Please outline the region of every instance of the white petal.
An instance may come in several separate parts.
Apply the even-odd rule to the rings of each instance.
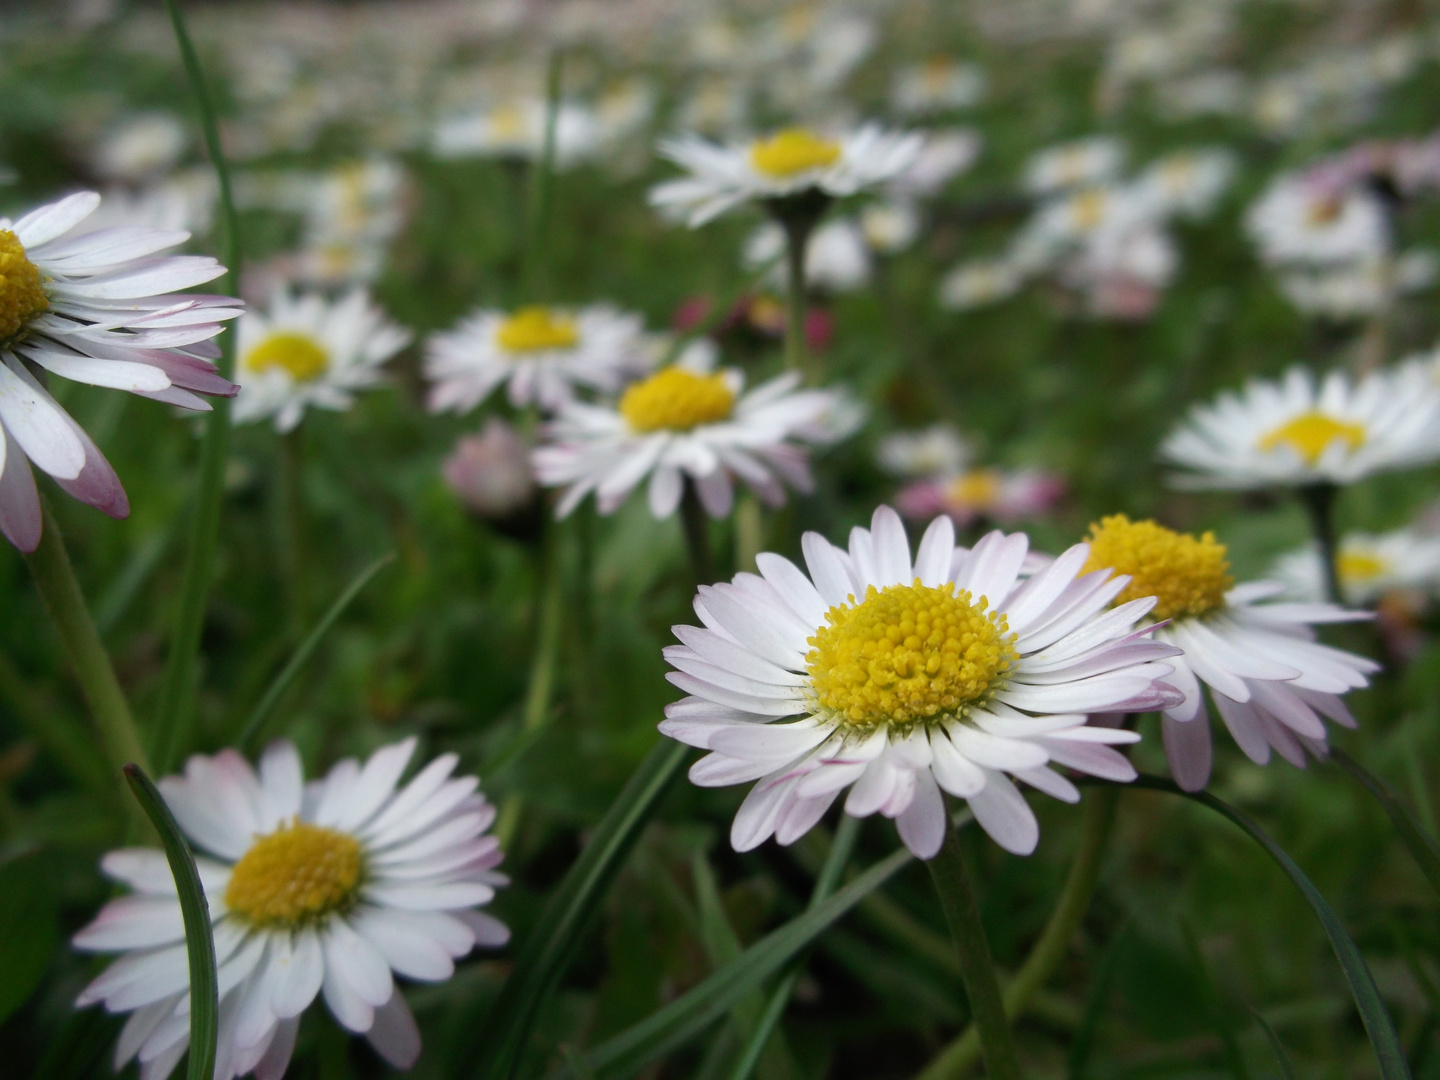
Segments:
[[[1178,785],[1184,790],[1193,792],[1202,790],[1208,782],[1212,765],[1212,745],[1209,719],[1202,714],[1199,718],[1182,722],[1167,716],[1162,717],[1162,733],[1164,746],[1171,773]]]
[[[955,546],[954,524],[948,516],[943,515],[933,520],[922,537],[915,559],[914,574],[926,587],[937,587],[947,580]]]
[[[421,1049],[421,1039],[415,1020],[398,988],[386,1003],[375,1011],[373,1024],[365,1035],[379,1055],[395,1069],[409,1070],[418,1059]]]
[[[929,771],[915,772],[915,794],[909,806],[896,820],[898,831],[907,848],[918,858],[928,860],[937,854],[943,842],[945,831],[949,826],[942,795]]]
[[[872,517],[872,532],[876,577],[872,583],[881,588],[895,584],[910,585],[914,577],[908,540],[902,520],[892,508],[882,505],[876,509]]]
[[[1024,798],[1009,779],[999,772],[986,770],[986,783],[984,789],[967,800],[977,821],[998,845],[1014,854],[1027,855],[1033,852],[1038,842],[1038,823],[1033,812]]]

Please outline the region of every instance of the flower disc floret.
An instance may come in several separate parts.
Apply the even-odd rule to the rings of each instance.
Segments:
[[[704,424],[717,422],[729,418],[734,408],[735,395],[723,373],[700,375],[679,367],[670,367],[627,388],[618,408],[634,432],[645,433],[661,430],[687,431]]]
[[[497,343],[508,352],[521,353],[574,348],[580,339],[575,321],[557,314],[543,306],[528,306],[519,309],[502,323],[496,333]]]
[[[40,271],[29,259],[21,242],[13,231],[0,228],[0,343],[8,342],[20,334],[30,319],[49,308],[49,299],[43,287]]]
[[[1281,445],[1289,446],[1309,465],[1315,465],[1328,447],[1337,440],[1342,441],[1351,452],[1359,448],[1366,442],[1367,432],[1363,424],[1338,420],[1321,412],[1311,411],[1295,417],[1261,436],[1257,448],[1269,452]]]
[[[355,899],[364,868],[360,843],[346,833],[297,821],[259,838],[234,866],[225,895],[226,908],[251,924],[262,927],[301,927],[349,907]]]
[[[750,149],[751,163],[757,171],[769,176],[782,178],[791,177],[812,170],[826,168],[836,163],[841,158],[842,148],[839,142],[823,139],[807,129],[797,127],[781,130],[767,139],[757,141]]]
[[[954,502],[983,509],[993,507],[998,501],[1001,491],[1001,476],[996,469],[982,468],[968,471],[950,482],[946,494]]]
[[[1107,517],[1090,526],[1090,553],[1083,572],[1107,569],[1131,576],[1131,582],[1115,599],[1116,605],[1152,595],[1158,599],[1152,614],[1156,620],[1204,616],[1225,606],[1225,595],[1235,581],[1227,572],[1226,547],[1217,542],[1212,531],[1196,536],[1171,530],[1151,520],[1133,522],[1124,514]]]
[[[811,648],[805,661],[818,705],[840,723],[865,730],[885,723],[900,727],[963,715],[969,706],[983,703],[1005,683],[1006,674],[1020,658],[1005,618],[990,610],[984,597],[977,604],[967,590],[956,592],[953,582],[937,587],[923,586],[917,578],[912,586],[890,585],[879,591],[871,584],[861,602],[835,606],[826,611],[826,623],[807,641]]]
[[[258,373],[277,368],[286,372],[296,382],[310,382],[324,374],[330,366],[329,351],[308,335],[283,331],[265,338],[246,355],[245,366],[250,370]]]
[[[1343,551],[1336,557],[1336,567],[1338,576],[1342,584],[1363,584],[1380,577],[1391,569],[1388,563],[1376,553],[1369,551]]]

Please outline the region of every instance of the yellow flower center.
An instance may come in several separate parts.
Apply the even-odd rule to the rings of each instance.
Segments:
[[[760,172],[773,177],[786,178],[808,171],[827,167],[839,160],[842,150],[841,143],[821,138],[809,130],[797,127],[782,130],[767,139],[755,142],[750,151],[751,164]]]
[[[49,308],[49,300],[43,288],[40,271],[26,256],[24,248],[13,231],[0,229],[0,343],[9,342],[21,333],[30,319]]]
[[[573,348],[579,341],[578,329],[574,321],[543,306],[521,307],[503,322],[497,332],[496,342],[507,352],[530,352]]]
[[[948,57],[940,56],[930,57],[925,63],[922,72],[922,84],[929,94],[938,95],[947,88],[954,69],[954,64]]]
[[[521,138],[525,133],[525,115],[518,106],[511,104],[498,107],[489,115],[488,122],[492,138],[503,141],[512,141]]]
[[[1336,564],[1337,573],[1342,583],[1361,584],[1379,577],[1388,570],[1387,563],[1374,553],[1361,551],[1343,552],[1337,557]]]
[[[1150,616],[1156,620],[1203,616],[1224,606],[1226,593],[1234,583],[1228,572],[1225,546],[1217,542],[1212,531],[1198,537],[1166,528],[1150,520],[1133,522],[1124,514],[1107,517],[1090,526],[1090,554],[1082,573],[1105,569],[1132,576],[1131,582],[1114,601],[1116,605],[1147,596],[1157,596],[1158,602]]]
[[[700,375],[679,367],[669,367],[627,389],[619,402],[620,411],[634,431],[644,433],[659,430],[689,430],[701,425],[727,419],[732,412],[736,397],[722,374]]]
[[[1309,226],[1319,228],[1333,224],[1340,216],[1343,206],[1340,199],[1332,196],[1312,199],[1307,205],[1305,216],[1306,222]]]
[[[983,704],[1004,684],[1007,671],[1020,659],[1005,617],[989,610],[985,598],[975,603],[967,590],[956,593],[952,582],[939,587],[922,586],[917,578],[912,586],[869,587],[862,602],[833,606],[826,614],[826,623],[807,641],[812,647],[806,658],[811,687],[820,710],[845,725],[863,729],[885,723],[902,728],[927,721],[963,716],[971,705]]]
[[[947,488],[947,497],[953,502],[982,509],[993,506],[998,498],[1000,487],[1000,474],[994,469],[976,469],[968,472],[951,482]]]
[[[257,926],[297,928],[348,907],[355,898],[364,868],[360,843],[345,833],[296,821],[258,839],[233,867],[224,902],[231,912]]]
[[[1096,228],[1104,219],[1108,201],[1106,193],[1100,189],[1092,189],[1075,196],[1071,203],[1072,214],[1076,228],[1083,232],[1089,232]]]
[[[244,366],[253,371],[263,372],[276,367],[286,371],[295,382],[308,382],[322,375],[329,367],[329,353],[325,348],[308,335],[292,332],[283,332],[270,335],[253,348],[245,357]]]
[[[1340,440],[1352,451],[1359,448],[1366,440],[1367,432],[1362,424],[1339,420],[1320,412],[1308,412],[1294,418],[1265,434],[1258,441],[1258,448],[1263,451],[1272,451],[1282,444],[1290,447],[1309,465],[1314,466],[1326,449],[1336,440]]]

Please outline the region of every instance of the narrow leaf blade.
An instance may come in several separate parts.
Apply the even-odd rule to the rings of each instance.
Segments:
[[[1375,798],[1390,818],[1400,838],[1433,888],[1440,894],[1440,846],[1389,786],[1362,766],[1342,750],[1334,748],[1331,756]]]

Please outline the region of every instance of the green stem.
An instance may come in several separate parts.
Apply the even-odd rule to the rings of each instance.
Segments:
[[[43,516],[41,540],[36,550],[25,558],[46,607],[75,670],[95,724],[107,761],[120,781],[119,771],[128,763],[148,769],[147,758],[127,702],[107,654],[92,621],[66,549],[60,527],[46,502],[42,507]]]
[[[180,597],[161,688],[154,735],[155,761],[161,772],[168,771],[187,748],[200,638],[211,583],[224,489],[224,476],[230,436],[229,399],[216,398],[207,420],[200,458],[197,499],[189,537]],[[224,240],[222,247],[227,272],[218,285],[226,295],[238,295],[241,255],[238,224],[228,170],[225,163],[215,114],[196,53],[177,0],[166,0],[179,51],[196,101],[208,154],[217,175]],[[234,330],[221,334],[220,376],[230,380],[234,371]]]
[[[1081,835],[1076,856],[1059,899],[1039,939],[1003,994],[1004,1012],[1012,1020],[1023,1014],[1062,960],[1090,904],[1113,829],[1120,789],[1116,787],[1087,788],[1082,812]],[[916,1080],[952,1080],[965,1074],[980,1058],[981,1034],[973,1023],[926,1066]]]
[[[1338,489],[1336,485],[1329,483],[1319,483],[1297,489],[1309,517],[1313,534],[1320,552],[1327,598],[1331,603],[1339,604],[1343,602],[1338,572],[1338,547],[1334,523],[1334,506]]]
[[[954,829],[948,823],[940,852],[926,863],[940,899],[955,945],[974,1023],[978,1030],[989,1077],[993,1080],[1020,1080],[1021,1073],[1010,1028],[975,896]]]
[[[757,572],[757,557],[764,545],[764,519],[758,499],[752,494],[745,494],[737,500],[734,529],[735,533],[735,566],[738,571]]]
[[[528,210],[527,251],[523,262],[527,301],[531,303],[545,294],[548,283],[548,230],[554,180],[556,152],[556,135],[562,83],[562,53],[557,49],[550,58],[547,70],[545,127],[540,157],[533,171]]]
[[[795,215],[782,220],[786,238],[787,294],[787,318],[784,353],[786,369],[794,371],[808,372],[808,361],[806,345],[806,288],[805,261],[809,238],[815,223],[809,216]]]
[[[730,1075],[730,1080],[748,1080],[766,1047],[788,1003],[805,963],[802,955],[780,979],[766,1005],[751,1039],[745,1048]],[[811,911],[834,892],[852,853],[862,820],[843,813],[825,862],[813,888],[808,907]]]
[[[710,584],[715,581],[713,560],[710,542],[708,518],[699,498],[692,480],[687,477],[684,482],[684,490],[680,509],[686,544],[695,585]]]
[[[280,519],[280,563],[285,569],[292,632],[298,638],[310,621],[306,547],[309,530],[307,526],[304,490],[304,445],[300,430],[296,428],[280,437],[280,457],[277,481],[278,508]]]

